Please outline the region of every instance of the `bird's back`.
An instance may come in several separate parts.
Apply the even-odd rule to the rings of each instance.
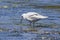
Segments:
[[[28,12],[23,14],[22,13],[23,18],[28,20],[31,21],[37,20],[41,19],[48,18],[47,16],[43,16],[35,12]]]

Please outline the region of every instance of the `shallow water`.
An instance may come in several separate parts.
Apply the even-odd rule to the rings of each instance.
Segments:
[[[28,0],[24,1],[26,0],[21,1],[23,0],[1,0],[0,3],[0,40],[60,40],[60,8],[56,8],[59,7],[60,3],[59,4],[60,1],[58,0],[52,0],[54,1],[50,0],[51,1],[45,0],[35,0],[31,1],[31,0],[30,1]],[[31,26],[29,26],[29,22],[25,20],[23,20],[23,24],[20,23],[20,18],[21,14],[26,13],[27,12],[36,12],[42,15],[50,17],[48,19],[40,20],[37,22],[36,21],[35,27],[31,28]],[[54,8],[55,7],[52,7],[53,6],[57,6],[56,5],[58,6]],[[51,7],[45,7],[46,6],[51,6]],[[41,7],[42,5],[43,7]]]

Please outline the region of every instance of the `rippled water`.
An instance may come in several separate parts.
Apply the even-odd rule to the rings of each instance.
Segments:
[[[60,1],[58,0],[52,0],[54,1],[50,0],[49,1],[47,0],[32,0],[34,1],[30,0],[22,0],[24,1],[20,0],[1,0],[0,3],[0,40],[60,40],[60,8],[59,4],[60,6]],[[29,22],[25,20],[23,20],[23,24],[20,23],[20,15],[24,13],[26,13],[27,12],[36,12],[42,15],[50,17],[48,19],[40,20],[37,22],[36,23],[35,27],[31,28],[31,26],[29,26]]]

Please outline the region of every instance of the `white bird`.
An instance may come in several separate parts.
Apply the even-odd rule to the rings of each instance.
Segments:
[[[44,16],[39,14],[35,12],[28,12],[21,15],[21,22],[22,24],[22,19],[25,19],[29,21],[30,23],[30,27],[31,25],[32,22],[34,27],[34,23],[39,20],[42,19],[48,18],[48,16]]]

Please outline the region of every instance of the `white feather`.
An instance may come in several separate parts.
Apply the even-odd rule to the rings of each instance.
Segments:
[[[23,18],[28,20],[31,21],[35,20],[42,19],[48,18],[48,16],[44,16],[39,14],[35,12],[29,12],[22,14]]]

